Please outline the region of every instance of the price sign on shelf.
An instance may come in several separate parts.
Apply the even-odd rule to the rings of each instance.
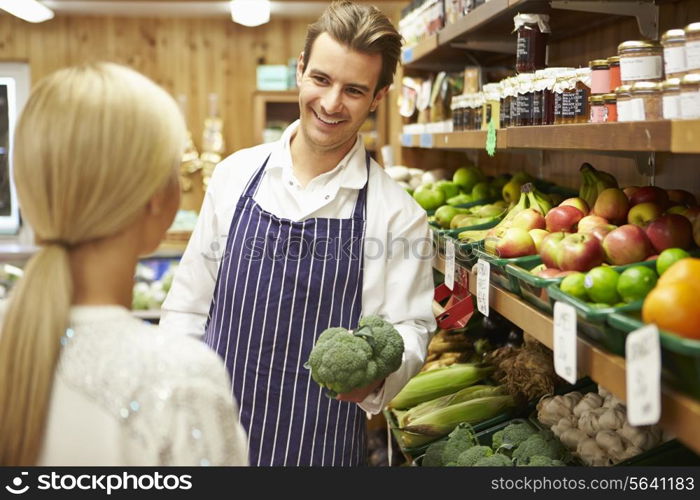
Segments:
[[[433,138],[433,134],[429,133],[421,133],[420,138],[420,147],[423,148],[432,148],[434,143]]]
[[[576,317],[576,311],[571,305],[561,302],[555,302],[553,310],[553,314],[554,318],[553,323],[553,351],[555,372],[561,377],[570,383],[575,383],[577,379],[577,340]]]
[[[455,248],[454,243],[450,240],[446,240],[445,245],[445,279],[444,283],[450,290],[454,290],[455,270]]]
[[[477,309],[485,316],[489,317],[489,306],[490,284],[490,263],[486,261],[479,259],[476,265],[477,273]]]
[[[411,47],[403,50],[402,55],[402,61],[404,64],[409,63],[413,61],[413,48]]]
[[[403,147],[411,147],[412,145],[412,135],[410,134],[405,134],[405,133],[401,135],[401,143]]]
[[[628,422],[635,426],[656,424],[659,420],[661,415],[661,397],[660,388],[661,358],[658,328],[654,325],[648,325],[629,334],[626,339],[625,349],[626,365],[627,411]]]

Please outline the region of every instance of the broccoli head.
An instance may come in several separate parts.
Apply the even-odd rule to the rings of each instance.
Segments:
[[[565,466],[566,464],[560,460],[554,459],[544,456],[537,455],[530,457],[529,463],[522,466],[541,466],[539,467]]]
[[[490,447],[477,445],[478,446],[473,446],[467,450],[463,452],[458,456],[456,464],[458,466],[467,467],[474,466],[479,459],[488,457],[494,454],[493,450]]]
[[[496,453],[490,456],[481,458],[473,465],[476,466],[498,467],[505,466],[512,466],[513,464],[510,458],[502,454]]]
[[[557,438],[552,433],[538,432],[537,434],[533,434],[520,444],[515,450],[512,455],[513,460],[519,465],[528,465],[532,457],[537,456],[547,457],[551,459],[561,460],[565,461],[568,456],[567,450]]]
[[[401,365],[404,346],[402,338],[392,325],[377,316],[369,316],[360,320],[358,328],[353,331],[338,327],[330,328],[321,333],[314,346],[305,367],[311,370],[312,379],[327,390],[330,397],[366,386],[375,381],[384,378]]]
[[[524,441],[532,435],[539,432],[526,422],[515,422],[508,425],[503,429],[495,433],[492,437],[492,445],[495,450],[505,445],[508,448],[514,448]]]
[[[442,463],[448,465],[456,465],[459,456],[468,449],[478,444],[472,426],[468,424],[464,423],[458,425],[449,435],[447,442],[442,453]]]
[[[427,467],[439,467],[443,466],[442,458],[442,454],[448,440],[442,439],[431,444],[427,449],[420,466]]]

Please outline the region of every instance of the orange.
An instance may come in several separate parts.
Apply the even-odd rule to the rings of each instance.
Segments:
[[[665,284],[660,283],[673,268],[687,260],[696,260],[700,263],[700,259],[684,259],[671,266],[659,280],[657,287],[648,294],[644,302],[642,312],[642,318],[645,323],[654,323],[661,329],[676,333],[686,337],[700,340],[700,308],[697,303],[700,292],[700,275],[695,275],[695,281],[676,281]],[[677,273],[681,272],[679,267]]]
[[[683,282],[691,285],[699,290],[695,292],[700,294],[700,258],[686,258],[677,261],[665,270],[665,271],[658,281],[658,286],[664,286],[676,282]]]

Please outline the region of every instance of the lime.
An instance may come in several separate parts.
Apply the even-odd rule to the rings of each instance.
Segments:
[[[617,290],[617,285],[619,278],[619,274],[611,268],[606,266],[600,266],[592,269],[585,275],[584,286],[591,301],[598,303],[613,304],[621,301]]]
[[[619,278],[617,286],[617,291],[624,302],[628,303],[645,298],[648,293],[654,288],[658,279],[656,273],[650,268],[643,266],[634,266],[623,271]]]
[[[672,264],[681,259],[686,258],[690,256],[686,251],[680,248],[668,248],[660,253],[657,259],[656,265],[656,269],[659,276],[663,274]]]
[[[576,272],[571,274],[570,274],[564,278],[560,285],[560,289],[565,293],[585,302],[589,300],[587,292],[584,284],[585,278],[585,274],[580,272]]]

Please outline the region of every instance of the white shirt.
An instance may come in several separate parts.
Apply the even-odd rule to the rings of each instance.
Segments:
[[[37,466],[98,466],[248,465],[246,434],[239,422],[237,405],[231,396],[228,374],[219,357],[200,342],[186,337],[176,338],[131,316],[128,310],[119,306],[80,306],[71,308],[70,329],[64,337],[53,383],[44,439]]]
[[[302,187],[293,173],[290,141],[298,125],[298,120],[286,130],[279,141],[239,151],[226,158],[216,167],[203,203],[197,224],[179,266],[171,289],[162,307],[161,325],[168,330],[199,336],[203,335],[216,281],[220,259],[226,247],[226,240],[236,205],[248,181],[270,155],[264,174],[254,199],[262,208],[278,217],[299,221],[311,218],[350,218],[359,192],[367,180],[365,152],[360,136],[352,149],[333,170],[318,176]],[[431,249],[432,245],[426,214],[408,194],[390,178],[376,162],[371,161],[367,197],[367,221],[364,245],[364,269],[362,293],[362,316],[377,314],[392,323],[403,337],[405,348],[402,366],[387,378],[382,388],[369,396],[360,405],[366,412],[377,413],[392,399],[424,363],[428,342],[436,326],[432,311],[433,290]]]

